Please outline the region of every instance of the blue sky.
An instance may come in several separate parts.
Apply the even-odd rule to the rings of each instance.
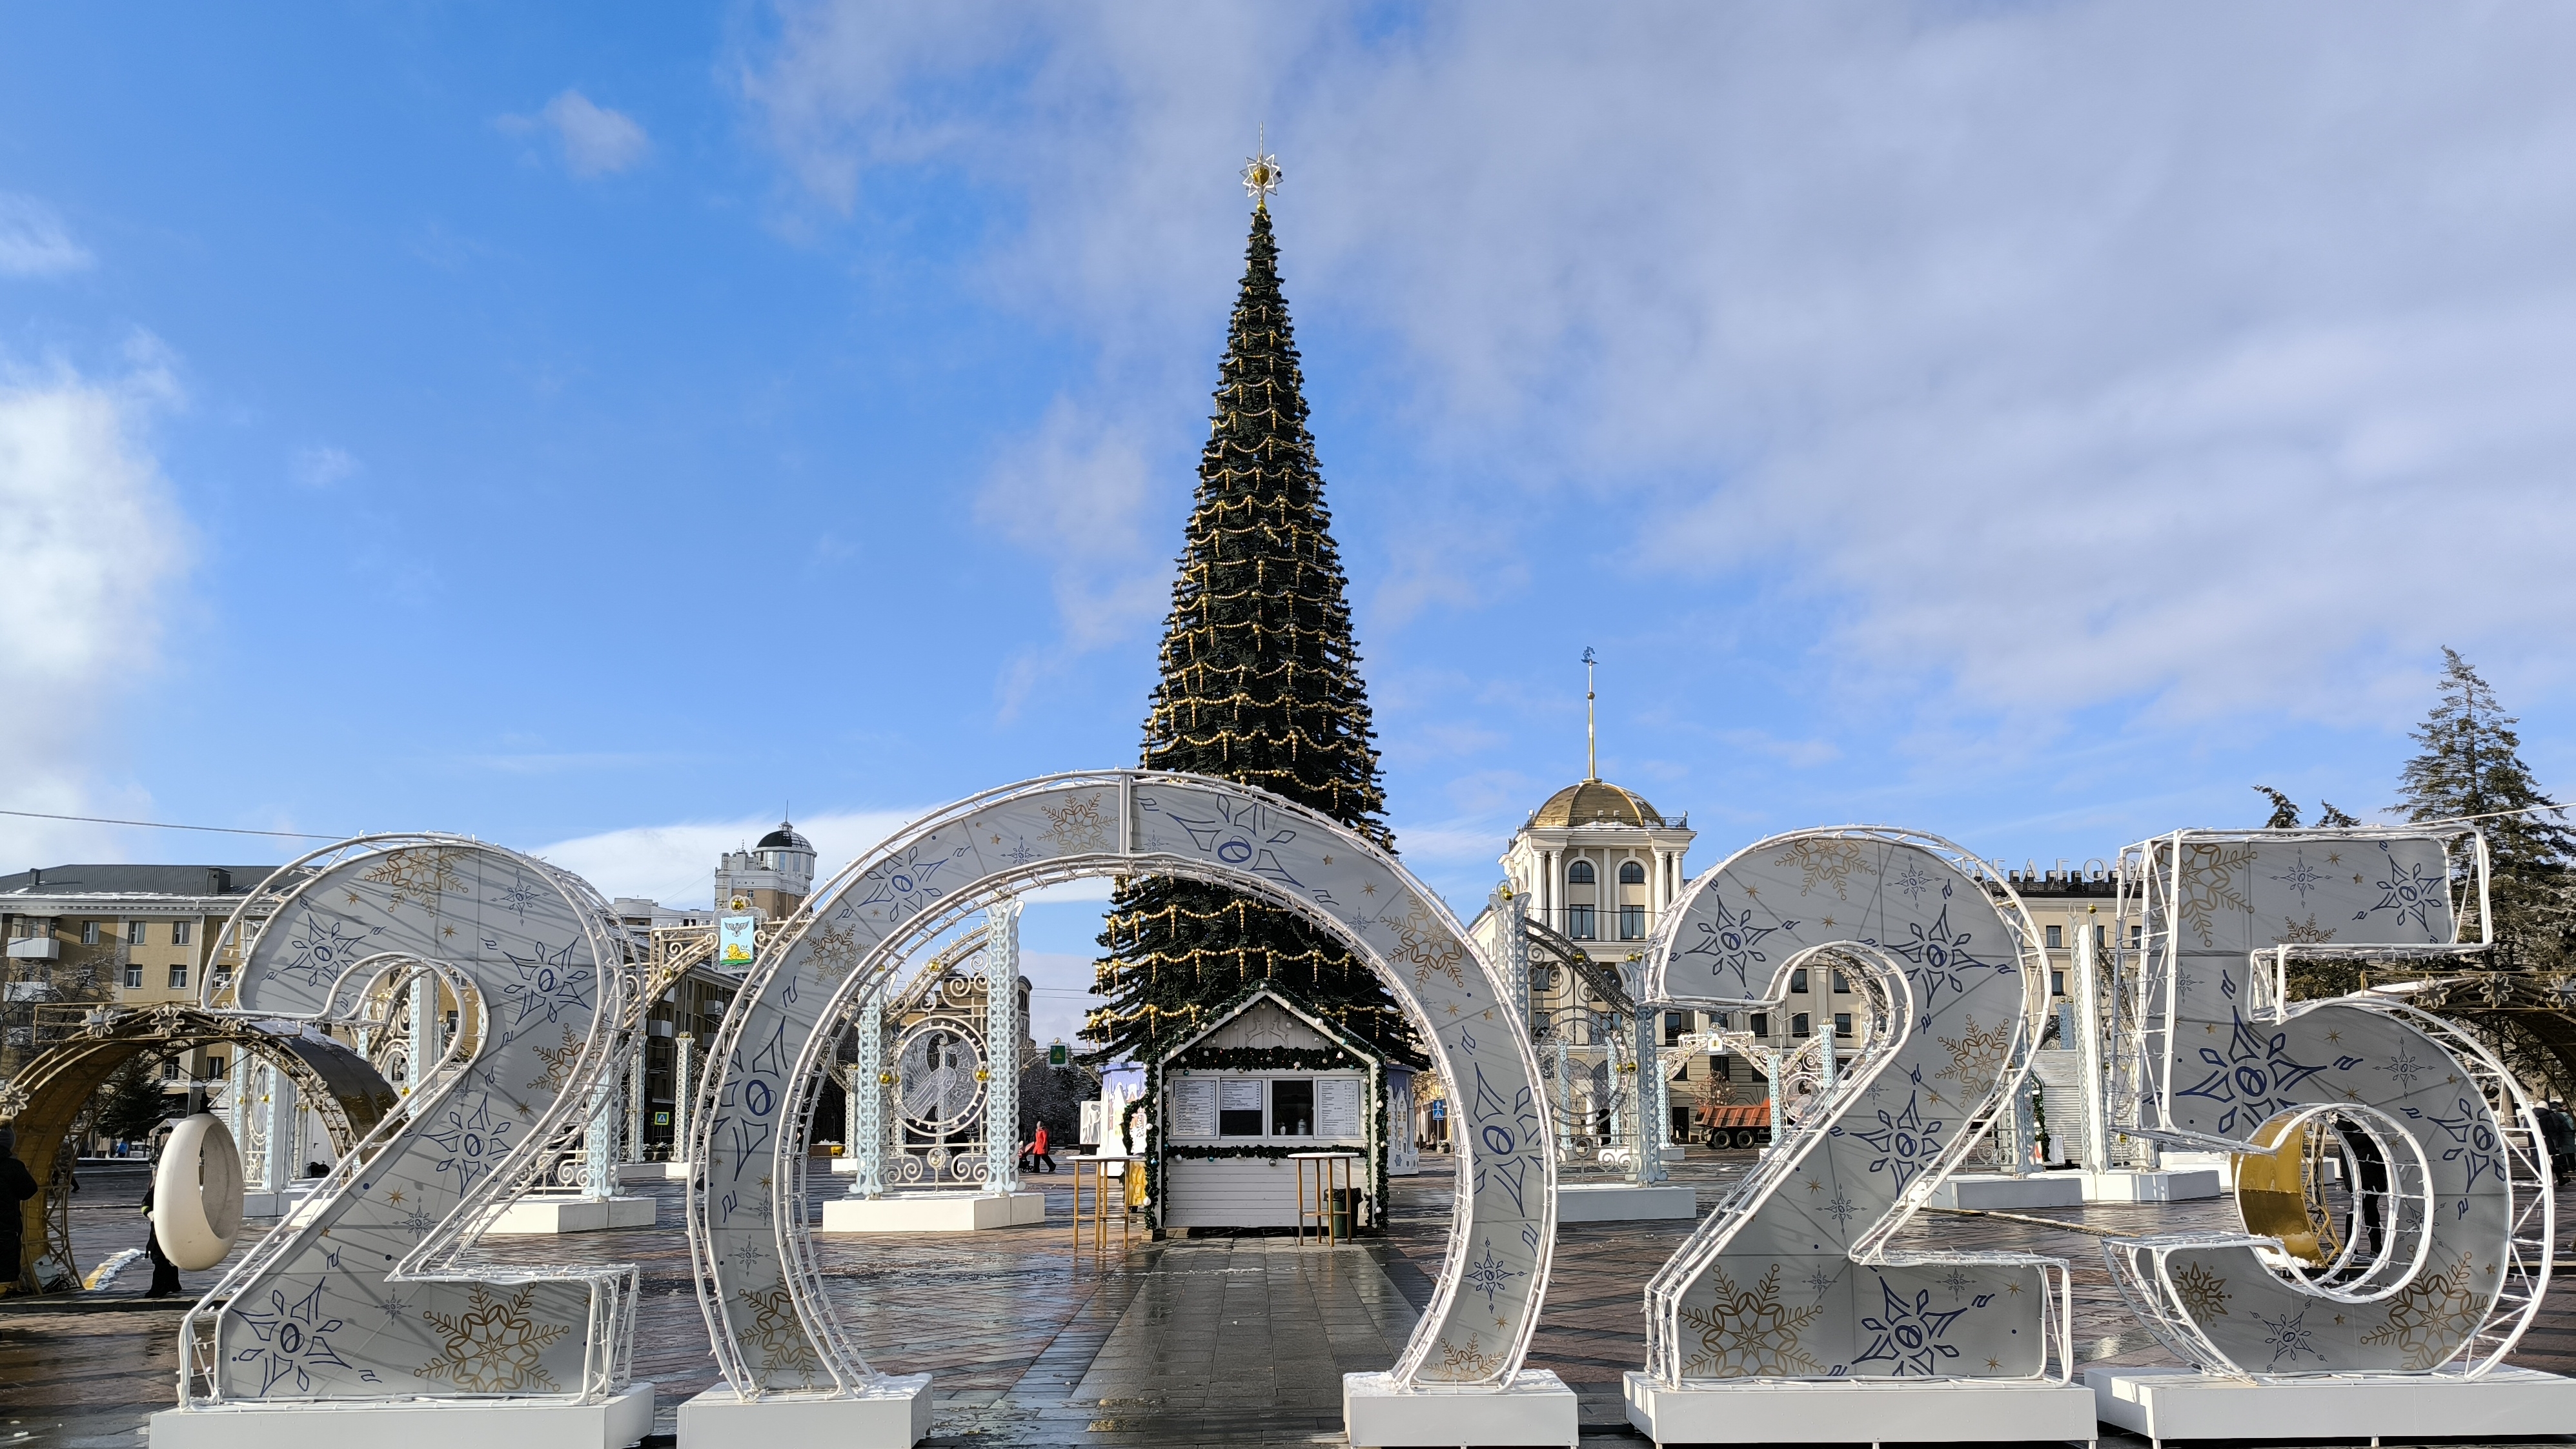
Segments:
[[[383,7],[0,11],[0,668],[0,807],[282,830],[454,829],[549,853],[616,891],[695,900],[711,855],[789,803],[841,859],[907,815],[1012,778],[1132,759],[1246,222],[1236,171],[1262,125],[1288,171],[1275,216],[1404,849],[1467,912],[1520,814],[1582,772],[1581,650],[1602,653],[1602,770],[1700,827],[1699,867],[1775,829],[1869,819],[1933,830],[2010,861],[2103,857],[2149,832],[2259,820],[2256,781],[2368,815],[2386,805],[2444,642],[2465,650],[2525,718],[2526,755],[2551,787],[2571,778],[2569,378],[2576,375],[2576,16],[2542,7],[1644,6],[1581,16],[1546,7]],[[0,819],[20,861],[269,858],[282,843]],[[1073,968],[1089,907],[1042,910],[1031,940]]]

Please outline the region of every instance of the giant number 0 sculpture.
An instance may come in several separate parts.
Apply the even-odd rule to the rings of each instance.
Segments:
[[[2121,910],[2142,927],[2142,966],[2122,994],[2136,1014],[2142,1133],[2172,1146],[2235,1151],[2245,1233],[2166,1235],[2105,1244],[2112,1272],[2142,1319],[2200,1374],[2093,1372],[2115,1423],[2161,1437],[2194,1437],[2211,1422],[2244,1435],[2563,1432],[2576,1418],[2576,1382],[2498,1366],[2539,1309],[2551,1269],[2554,1221],[2547,1155],[2532,1106],[2513,1075],[2467,1034],[2379,992],[2292,1005],[2285,989],[2287,963],[2300,956],[2436,961],[2485,949],[2460,939],[2454,882],[2486,918],[2483,843],[2464,832],[2456,862],[2444,838],[2415,831],[2179,832],[2131,847],[2122,878],[2143,888]]]
[[[1660,1442],[2092,1439],[2094,1396],[2070,1382],[2069,1286],[2063,1261],[2028,1254],[1907,1251],[1889,1241],[1970,1150],[2028,1068],[2046,975],[2029,917],[2012,891],[1977,859],[1932,836],[1867,827],[1787,833],[1751,845],[1692,883],[1649,953],[1647,997],[1680,1006],[1738,1008],[1780,1003],[1794,967],[1839,968],[1874,1005],[1860,1060],[1830,1100],[1799,1123],[1658,1272],[1647,1289],[1649,1367],[1626,1375],[1629,1420]]]
[[[1503,985],[1435,895],[1366,838],[1259,790],[1187,775],[1118,771],[1044,778],[981,795],[938,812],[868,852],[817,893],[748,976],[710,1051],[709,1100],[693,1128],[690,1232],[703,1307],[727,1385],[682,1406],[682,1434],[693,1446],[772,1445],[784,1434],[832,1433],[838,1442],[910,1444],[927,1429],[926,1376],[889,1377],[869,1368],[826,1298],[808,1237],[804,1150],[813,1099],[840,1022],[924,942],[995,898],[1055,882],[1104,875],[1163,874],[1221,883],[1290,905],[1329,930],[1379,971],[1408,1008],[1459,1108],[1458,1199],[1437,1291],[1392,1375],[1352,1375],[1345,1401],[1354,1443],[1574,1442],[1574,1398],[1552,1376],[1520,1369],[1548,1277],[1554,1230],[1554,1177],[1535,1057]]]
[[[460,1002],[456,1035],[436,1073],[338,1162],[305,1205],[262,1240],[183,1320],[181,1407],[154,1417],[155,1447],[345,1448],[373,1433],[419,1434],[428,1415],[447,1431],[622,1446],[651,1429],[652,1389],[627,1385],[635,1286],[632,1267],[469,1268],[456,1261],[479,1229],[546,1167],[545,1146],[586,1108],[614,1056],[633,985],[623,933],[606,903],[581,879],[505,849],[449,835],[398,835],[348,841],[283,868],[272,880],[297,882],[250,941],[246,906],[225,929],[243,947],[237,998],[244,1013],[325,1027],[345,1025],[381,978],[432,972]]]

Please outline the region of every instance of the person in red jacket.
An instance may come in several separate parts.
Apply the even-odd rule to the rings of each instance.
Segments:
[[[1052,1175],[1055,1171],[1055,1166],[1049,1153],[1049,1133],[1042,1120],[1035,1126],[1032,1140],[1023,1151],[1023,1165],[1028,1170]]]

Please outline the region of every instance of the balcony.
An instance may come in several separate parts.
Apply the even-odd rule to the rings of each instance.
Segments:
[[[60,942],[50,935],[8,941],[6,956],[10,959],[35,960],[60,960]]]

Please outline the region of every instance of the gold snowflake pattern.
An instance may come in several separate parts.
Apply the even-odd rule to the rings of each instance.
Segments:
[[[1962,1016],[1964,1031],[1960,1038],[1935,1038],[1950,1053],[1951,1064],[1937,1073],[1936,1078],[1952,1079],[1958,1084],[1962,1102],[1980,1101],[2003,1075],[2009,1059],[2010,1034],[2005,1023],[1998,1021],[1991,1029],[1980,1032],[1972,1014]]]
[[[1856,841],[1803,839],[1793,843],[1771,862],[1775,865],[1796,864],[1801,872],[1801,898],[1822,886],[1830,886],[1838,900],[1848,900],[1847,888],[1854,873],[1875,874],[1861,845]]]
[[[455,867],[463,852],[449,848],[420,848],[390,851],[361,875],[365,882],[391,886],[389,909],[415,903],[435,915],[445,893],[463,893],[464,887]]]
[[[752,1314],[752,1323],[743,1343],[758,1350],[765,1358],[768,1370],[773,1375],[793,1373],[809,1388],[820,1365],[805,1330],[794,1309],[789,1286],[782,1281],[763,1293],[745,1289],[739,1297]]]
[[[2426,1372],[2441,1367],[2484,1322],[2490,1301],[2472,1286],[2472,1259],[2465,1251],[2454,1264],[2440,1272],[2420,1276],[2396,1293],[2383,1325],[2361,1335],[2358,1342],[2371,1346],[2391,1345],[2401,1349],[2404,1369]]]
[[[562,1044],[558,1048],[537,1047],[536,1055],[545,1068],[540,1076],[527,1084],[527,1091],[559,1093],[568,1079],[569,1072],[578,1058],[583,1042],[568,1028],[562,1032]]]
[[[2251,844],[2231,848],[2213,844],[2185,844],[2179,873],[2180,895],[2176,911],[2182,922],[2196,933],[2203,948],[2214,945],[2214,918],[2220,910],[2250,911],[2251,907],[2236,876],[2253,864],[2255,849]]]
[[[1416,968],[1416,986],[1425,985],[1434,973],[1443,976],[1453,987],[1464,991],[1466,984],[1463,970],[1464,948],[1436,919],[1428,906],[1419,897],[1407,894],[1407,914],[1396,926],[1399,938],[1397,957]]]
[[[559,1385],[539,1361],[543,1350],[569,1333],[568,1325],[537,1322],[528,1311],[535,1285],[522,1286],[510,1299],[495,1298],[479,1283],[472,1286],[467,1310],[452,1317],[429,1309],[420,1315],[445,1341],[441,1352],[418,1369],[421,1377],[447,1379],[461,1389],[478,1393],[515,1393],[559,1390]]]
[[[1096,794],[1071,798],[1060,808],[1041,804],[1041,809],[1050,822],[1046,835],[1065,853],[1088,853],[1108,850],[1109,823],[1102,812],[1102,795]]]
[[[1749,1291],[1738,1286],[1720,1266],[1712,1266],[1713,1297],[1705,1308],[1683,1307],[1680,1318],[1701,1332],[1701,1350],[1684,1365],[1684,1375],[1719,1378],[1784,1377],[1824,1374],[1825,1368],[1799,1345],[1803,1329],[1823,1314],[1823,1304],[1790,1307],[1781,1302],[1779,1288],[1780,1267],[1776,1262]]]
[[[2280,934],[2276,936],[2273,944],[2318,944],[2332,941],[2335,935],[2335,928],[2324,928],[2319,925],[2316,914],[2312,912],[2304,923],[2284,918]]]
[[[808,958],[816,982],[828,986],[833,985],[857,963],[864,951],[856,930],[844,925],[828,925],[812,933],[807,939]]]
[[[2229,1315],[2225,1305],[2230,1295],[2225,1292],[2226,1279],[2210,1271],[2205,1265],[2193,1263],[2172,1277],[2172,1289],[2181,1307],[2196,1321]]]
[[[1424,1376],[1446,1382],[1475,1382],[1491,1378],[1501,1370],[1505,1355],[1500,1348],[1490,1353],[1482,1352],[1479,1334],[1471,1332],[1465,1345],[1457,1345],[1444,1339],[1441,1344],[1442,1357],[1439,1367]]]

